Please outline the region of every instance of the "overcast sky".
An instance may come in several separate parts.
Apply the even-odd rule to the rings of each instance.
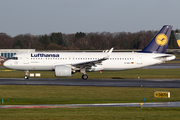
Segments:
[[[49,34],[53,32],[60,32],[68,34],[72,33],[81,32],[89,33],[90,32],[102,32],[104,31],[113,33],[114,32],[123,32],[121,31],[130,32],[137,32],[143,30],[159,30],[164,25],[173,25],[173,30],[180,29],[180,0],[0,0],[0,32],[4,32],[13,37],[20,34],[24,34],[29,33],[33,35],[38,35]]]

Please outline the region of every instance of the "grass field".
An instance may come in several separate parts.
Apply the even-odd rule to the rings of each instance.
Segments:
[[[40,86],[18,85],[0,85],[0,99],[4,99],[4,104],[2,105],[8,105],[29,104],[77,104],[82,103],[80,104],[91,103],[130,103],[134,102],[139,103],[144,101],[144,98],[146,98],[146,102],[160,102],[175,101],[179,101],[180,99],[180,89],[168,88],[144,88],[138,87],[140,88],[130,87],[131,88],[125,87],[89,87],[67,86]],[[167,91],[171,93],[171,97],[166,99],[164,98],[155,98],[154,96],[154,92],[157,91]]]
[[[0,99],[4,99],[4,104],[1,103],[1,105],[22,104],[71,104],[82,103],[80,104],[87,103],[114,103],[133,102],[137,102],[139,103],[144,101],[144,98],[146,98],[146,102],[175,101],[180,101],[180,89],[168,88],[137,88],[107,87],[88,87],[66,86],[32,86],[26,85],[28,86],[20,85],[0,85]],[[180,119],[180,108],[151,108],[129,107],[82,107],[78,108],[41,108],[33,109],[35,108],[25,109],[0,109],[0,119],[14,119],[12,120],[21,119],[62,119],[60,120],[69,119],[85,119],[90,120],[95,119],[99,120],[100,119],[143,119],[150,119],[148,120],[159,119],[167,120],[172,119]],[[169,91],[171,94],[171,98],[154,98],[154,91]]]
[[[37,119],[50,120],[54,119],[59,120],[77,120],[75,119],[82,120],[107,120],[105,119],[112,120],[179,120],[180,116],[179,111],[180,113],[180,108],[147,108],[129,107],[89,107],[85,108],[64,108],[44,109],[0,109],[0,119],[5,120],[16,120],[14,119],[23,120],[21,119],[32,120]]]

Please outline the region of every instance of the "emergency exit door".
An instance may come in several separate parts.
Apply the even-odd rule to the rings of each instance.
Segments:
[[[142,64],[142,55],[137,55],[137,64]]]
[[[29,64],[29,54],[24,54],[24,64]]]

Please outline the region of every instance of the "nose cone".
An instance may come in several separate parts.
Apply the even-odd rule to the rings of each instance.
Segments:
[[[10,62],[8,60],[4,62],[3,65],[4,67],[9,68],[10,64]]]
[[[7,62],[6,60],[3,64],[4,68],[5,67],[7,66]]]

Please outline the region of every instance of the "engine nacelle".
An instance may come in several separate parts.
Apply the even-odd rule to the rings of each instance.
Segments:
[[[55,66],[55,76],[58,77],[70,77],[71,75],[71,67],[63,65],[59,65]]]

